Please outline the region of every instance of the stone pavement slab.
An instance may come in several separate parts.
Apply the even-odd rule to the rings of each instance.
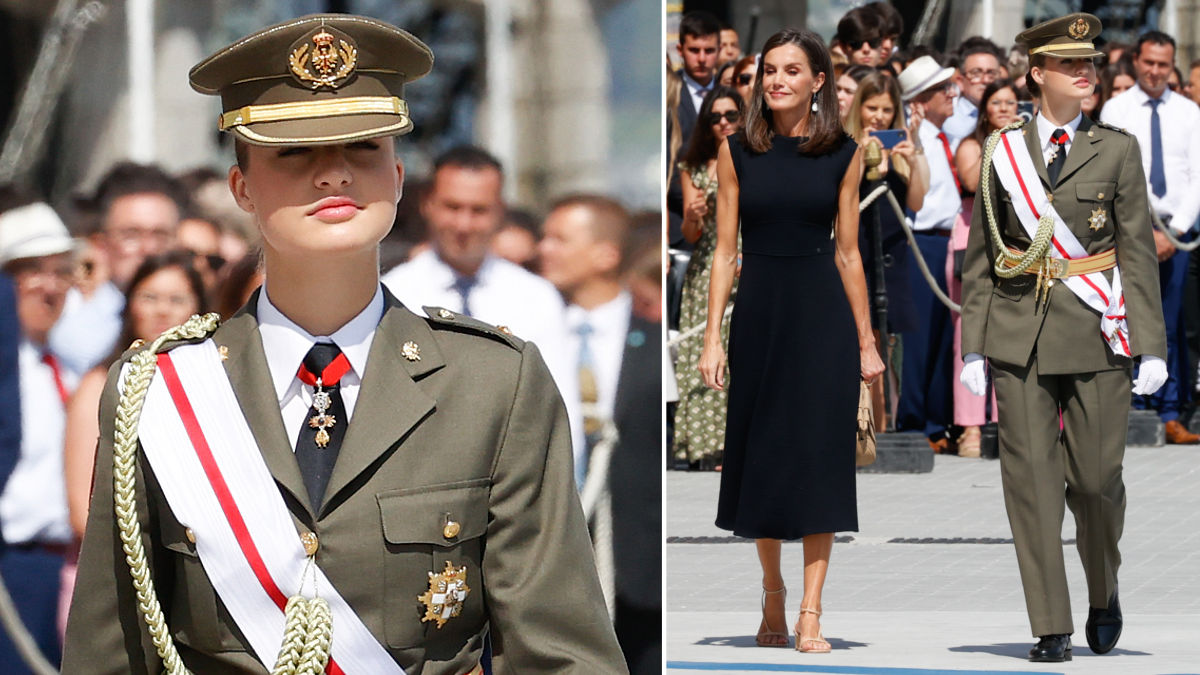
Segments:
[[[834,646],[833,654],[817,655],[754,647],[753,634],[759,621],[760,575],[753,545],[713,526],[719,474],[667,472],[667,620],[666,655],[669,671],[887,673],[940,672],[1200,673],[1200,447],[1169,447],[1128,449],[1124,466],[1129,507],[1122,542],[1121,597],[1126,619],[1125,633],[1115,654],[1097,658],[1087,647],[1082,633],[1088,606],[1082,572],[1073,544],[1074,523],[1068,511],[1062,532],[1076,623],[1074,661],[1064,664],[1029,664],[1023,657],[1032,644],[995,461],[938,456],[934,472],[926,474],[860,474],[858,482],[860,533],[843,533],[833,551],[823,602],[823,630]],[[795,621],[801,593],[802,552],[799,542],[784,543],[784,573],[791,586],[789,620]]]

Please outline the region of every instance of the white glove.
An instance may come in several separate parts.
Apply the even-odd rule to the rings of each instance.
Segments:
[[[972,394],[983,397],[986,393],[986,378],[984,357],[978,353],[968,353],[964,359],[964,364],[960,376],[960,381]]]
[[[1138,395],[1151,395],[1161,388],[1168,378],[1167,368],[1163,359],[1149,355],[1142,355],[1140,359],[1140,364],[1137,377],[1133,384],[1132,393]]]

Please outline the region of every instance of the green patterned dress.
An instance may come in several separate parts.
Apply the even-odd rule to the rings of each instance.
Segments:
[[[675,370],[679,396],[674,421],[674,457],[708,467],[720,464],[723,455],[727,404],[727,393],[707,388],[698,369],[698,365],[703,346],[703,328],[697,333],[679,344]],[[680,330],[685,331],[692,326],[702,326],[707,322],[710,278],[716,242],[716,202],[717,180],[709,175],[705,167],[689,167],[681,165],[680,169],[690,176],[693,184],[705,194],[708,205],[708,214],[702,222],[700,237],[695,244],[684,278],[680,311]],[[721,324],[722,347],[727,348],[730,318],[727,314]],[[735,277],[730,300],[732,306],[737,284]],[[729,374],[727,369],[724,386],[729,387]]]

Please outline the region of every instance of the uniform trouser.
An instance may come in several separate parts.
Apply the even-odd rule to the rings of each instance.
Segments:
[[[952,392],[951,387],[953,348],[953,326],[949,311],[933,293],[915,261],[910,264],[910,288],[918,319],[918,328],[902,334],[904,342],[899,400],[896,415],[897,429],[921,431],[929,437],[942,432],[952,420]],[[949,241],[949,237],[917,232],[915,236],[920,255],[924,258],[943,292],[947,291],[943,274]]]
[[[1190,253],[1185,251],[1178,251],[1159,265],[1161,298],[1167,342],[1166,360],[1168,379],[1160,389],[1150,396],[1134,396],[1132,405],[1138,409],[1152,409],[1158,412],[1163,423],[1178,419],[1190,400],[1192,375],[1188,352],[1184,306],[1185,289]]]
[[[999,411],[999,443],[1003,488],[1033,635],[1070,634],[1073,628],[1061,534],[1065,503],[1075,515],[1077,548],[1083,563],[1091,607],[1105,608],[1116,585],[1120,556],[1117,545],[1123,529],[1126,499],[1121,470],[1127,432],[1131,380],[1130,369],[1061,375],[1039,374],[1036,353],[1025,368],[993,362],[994,383]],[[1060,438],[1058,410],[1062,411],[1063,431]]]

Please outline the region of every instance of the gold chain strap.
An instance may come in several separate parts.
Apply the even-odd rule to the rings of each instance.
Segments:
[[[194,315],[185,323],[163,333],[147,348],[135,354],[125,375],[117,409],[114,439],[114,507],[123,549],[137,595],[139,609],[166,671],[172,675],[192,675],[183,664],[169,632],[151,576],[141,537],[142,533],[136,510],[135,464],[138,444],[138,423],[148,389],[156,370],[157,354],[163,344],[173,341],[204,338],[215,330],[219,322],[217,313]],[[330,656],[332,617],[327,601],[319,598],[308,599],[296,596],[290,598],[285,609],[285,637],[273,675],[318,675],[323,672]]]
[[[1030,247],[1024,252],[1018,255],[1012,253],[1004,243],[996,219],[991,198],[991,183],[988,174],[992,168],[992,157],[1002,134],[1019,128],[1025,123],[1019,121],[991,133],[986,141],[981,166],[980,191],[990,235],[997,252],[994,267],[995,274],[1002,278],[1012,278],[1024,273],[1035,264],[1047,257],[1054,230],[1054,220],[1047,214],[1043,214],[1038,221],[1038,226]]]

